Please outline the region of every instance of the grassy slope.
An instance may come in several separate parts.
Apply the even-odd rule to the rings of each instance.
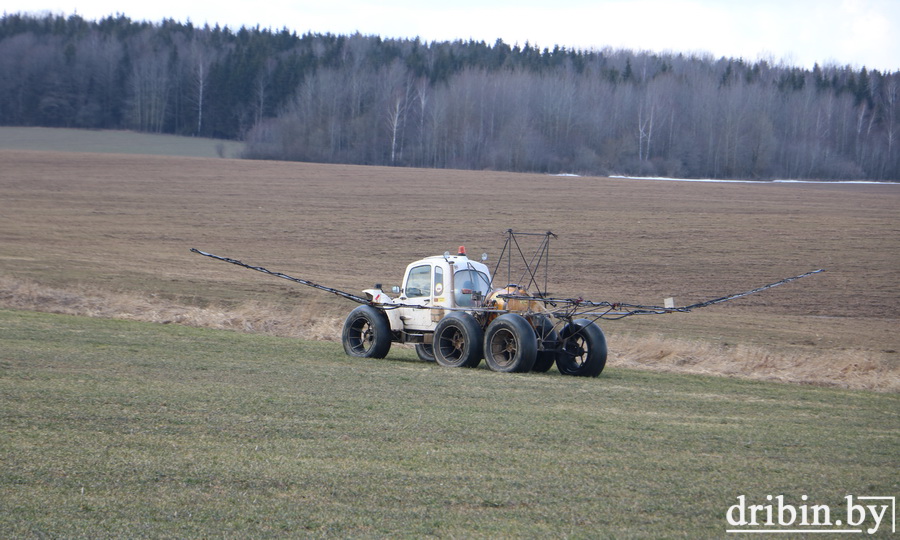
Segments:
[[[487,371],[443,369],[416,361],[410,349],[398,349],[382,362],[348,359],[337,344],[182,327],[0,310],[0,537],[268,536],[307,534],[334,536],[426,536],[723,537],[726,511],[739,494],[761,502],[768,493],[840,506],[845,495],[894,495],[898,492],[899,395],[612,369],[599,379],[583,380],[553,375],[502,375]]]

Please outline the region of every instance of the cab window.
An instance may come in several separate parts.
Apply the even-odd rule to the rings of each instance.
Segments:
[[[443,282],[443,268],[440,266],[434,266],[434,294],[437,296],[442,295],[444,287]]]
[[[410,272],[407,281],[405,290],[406,296],[411,298],[416,297],[424,297],[431,296],[431,265],[421,265],[413,268]]]
[[[483,298],[488,294],[490,285],[487,277],[484,273],[469,269],[457,271],[454,275],[454,294],[456,305],[463,307],[468,307],[473,305],[473,294],[477,293]]]

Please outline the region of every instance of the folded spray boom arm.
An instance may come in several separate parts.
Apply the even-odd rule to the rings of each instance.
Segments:
[[[247,268],[308,286],[334,294],[355,302],[363,304],[371,303],[367,299],[354,294],[318,284],[308,280],[294,277],[278,272],[271,271],[263,267],[250,265],[235,259],[220,256],[209,253],[193,248],[190,251],[201,255]]]
[[[823,272],[825,269],[817,269],[806,273],[784,279],[746,291],[704,301],[686,306],[674,307],[669,307],[608,302],[609,301],[596,302],[582,299],[560,298],[545,298],[525,296],[511,294],[499,296],[506,299],[527,300],[541,302],[548,307],[548,311],[558,317],[570,318],[574,316],[592,317],[599,319],[613,320],[635,315],[682,313],[747,296],[812,275]]]

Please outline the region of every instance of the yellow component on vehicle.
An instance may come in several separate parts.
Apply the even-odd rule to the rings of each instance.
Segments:
[[[513,295],[521,297],[531,297],[530,293],[525,289],[516,285],[510,285],[505,288],[497,289],[493,290],[488,296],[486,300],[486,306],[492,307],[497,309],[518,312],[538,312],[543,311],[545,307],[543,302],[521,298],[505,298],[500,295]]]

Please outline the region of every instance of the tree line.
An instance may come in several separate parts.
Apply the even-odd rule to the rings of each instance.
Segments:
[[[803,69],[770,61],[605,49],[588,51],[480,41],[424,42],[418,39],[384,39],[378,36],[318,34],[256,28],[200,27],[171,20],[154,23],[134,21],[120,14],[92,22],[78,16],[6,14],[0,20],[0,125],[120,129],[244,140],[248,158],[446,168],[723,178],[795,178],[900,180],[900,73],[833,65]]]

